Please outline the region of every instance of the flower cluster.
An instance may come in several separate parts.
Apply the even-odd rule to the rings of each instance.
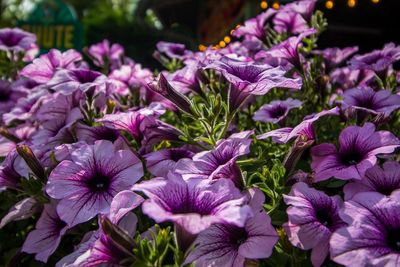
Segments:
[[[209,48],[201,52],[190,51],[182,44],[159,42],[153,55],[166,68],[153,72],[126,56],[123,46],[105,40],[83,50],[86,55],[74,50],[61,51],[54,49],[37,57],[36,36],[18,29],[0,29],[0,74],[0,192],[1,236],[11,240],[2,245],[0,262],[18,266],[30,266],[39,261],[54,266],[276,266],[396,266],[400,265],[400,166],[398,152],[400,145],[400,74],[393,66],[400,58],[400,46],[388,43],[381,50],[357,56],[358,47],[318,49],[318,38],[326,28],[327,22],[320,11],[314,10],[316,0],[303,0],[282,6],[279,10],[269,10],[245,22],[234,31],[235,41],[221,49]]]

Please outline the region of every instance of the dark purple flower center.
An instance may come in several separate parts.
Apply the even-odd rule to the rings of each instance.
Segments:
[[[10,99],[10,95],[8,90],[0,90],[0,102],[6,102]]]
[[[256,67],[242,66],[234,66],[233,68],[232,66],[230,73],[235,76],[236,76],[242,80],[245,81],[252,83],[258,82],[260,73],[259,69],[255,68]]]
[[[387,233],[387,240],[389,247],[393,249],[394,251],[399,252],[400,252],[400,228],[396,228],[396,229],[389,230]]]
[[[344,165],[349,166],[356,165],[361,162],[364,158],[365,155],[355,147],[354,146],[344,151],[339,152],[339,156],[340,160]]]
[[[95,81],[95,80],[101,75],[97,73],[92,71],[86,70],[77,70],[79,71],[75,71],[74,74],[77,81],[81,83],[90,83]]]
[[[95,128],[95,135],[97,140],[107,140],[113,142],[117,140],[119,136],[120,136],[118,131],[111,129],[110,129],[106,127],[101,127],[101,126]]]
[[[333,225],[333,220],[331,214],[331,209],[326,207],[319,207],[319,208],[315,210],[317,220],[323,225],[329,228]]]
[[[283,116],[287,110],[287,108],[285,106],[279,105],[273,108],[274,109],[269,110],[269,113],[272,118],[279,118]]]
[[[24,37],[23,35],[19,35],[11,33],[2,38],[2,43],[10,47],[13,46],[17,45],[23,38]]]
[[[108,190],[110,186],[111,180],[111,178],[110,177],[99,172],[96,172],[89,180],[88,178],[87,185],[92,192],[104,192]]]
[[[176,55],[180,56],[184,55],[185,49],[181,47],[175,46],[171,46],[170,49],[171,53],[175,54]]]
[[[356,106],[365,108],[374,110],[373,109],[375,108],[375,104],[373,100],[373,95],[371,96],[363,97],[356,99]]]
[[[171,150],[170,152],[170,156],[171,160],[175,161],[176,162],[181,159],[184,158],[191,158],[191,153],[188,151],[181,149],[177,149],[175,150]]]

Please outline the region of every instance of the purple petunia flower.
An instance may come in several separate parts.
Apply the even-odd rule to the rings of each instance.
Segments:
[[[69,70],[77,68],[76,64],[82,60],[82,55],[76,51],[72,49],[62,52],[56,49],[51,49],[46,55],[42,55],[38,58],[33,60],[33,62],[25,67],[21,70],[20,75],[24,76],[35,81],[40,84],[46,83],[52,79],[57,70],[63,69],[67,69]]]
[[[0,225],[0,229],[2,228],[9,223],[13,221],[23,220],[29,218],[31,218],[36,212],[40,211],[41,207],[39,206],[41,206],[34,198],[30,197],[28,197],[18,202],[14,205],[12,206],[8,212],[1,220]]]
[[[291,109],[300,107],[302,104],[302,102],[298,100],[290,98],[287,99],[282,101],[280,100],[276,100],[262,106],[259,110],[254,113],[253,119],[256,121],[275,123],[278,123],[285,119]]]
[[[32,44],[36,43],[36,37],[34,34],[30,33],[27,32],[17,28],[3,28],[5,29],[0,29],[0,50],[7,51],[20,52],[24,52],[30,49]]]
[[[383,164],[383,168],[377,165],[368,169],[365,173],[365,175],[362,180],[346,184],[346,185],[343,189],[345,196],[345,200],[351,199],[357,194],[363,192],[378,192],[384,195],[399,194],[400,192],[400,163],[393,161],[388,161]]]
[[[46,188],[47,194],[53,198],[60,199],[57,209],[60,218],[66,222],[71,226],[87,221],[99,214],[105,214],[109,212],[111,200],[118,192],[131,187],[134,184],[142,177],[143,173],[142,163],[131,151],[125,150],[116,151],[112,143],[104,140],[98,141],[93,145],[83,145],[71,154],[72,161],[68,160],[62,161],[50,174]]]
[[[73,93],[78,90],[85,92],[89,91],[91,89],[97,89],[101,90],[105,84],[107,77],[102,74],[98,72],[84,69],[78,69],[74,70],[61,70],[57,72],[53,77],[47,84],[49,88],[55,91],[61,92],[63,94],[68,95]]]
[[[282,10],[276,14],[273,20],[274,25],[274,29],[279,33],[298,34],[303,32],[310,28],[309,27],[307,23],[307,22],[299,13],[295,12],[290,12],[282,11]]]
[[[233,35],[236,37],[241,37],[243,36],[249,38],[255,37],[260,40],[264,40],[266,36],[265,30],[264,29],[265,25],[268,21],[276,12],[276,10],[272,9],[267,10],[267,11],[260,14],[254,18],[248,19],[250,20],[245,21],[244,25],[240,26],[238,29],[234,30]]]
[[[0,80],[0,116],[1,116],[5,113],[10,112],[12,109],[16,104],[20,98],[24,97],[27,93],[22,90],[19,90],[12,86],[12,84],[6,80]]]
[[[349,126],[342,131],[339,137],[339,141],[340,147],[338,151],[334,145],[327,143],[321,144],[316,146],[311,149],[312,161],[311,166],[315,173],[315,181],[322,181],[333,177],[344,180],[353,179],[362,179],[367,169],[376,164],[378,154],[388,154],[394,152],[400,145],[400,140],[390,132],[386,131],[375,131],[375,125],[371,123],[365,123],[363,127],[355,126]]]
[[[103,123],[106,127],[113,129],[126,131],[131,134],[137,142],[141,144],[141,152],[148,152],[153,145],[163,140],[178,141],[179,137],[182,133],[180,130],[156,118],[166,110],[160,107],[160,105],[151,105],[153,106],[136,111],[106,115],[98,121]]]
[[[215,148],[213,150],[200,152],[194,155],[192,159],[183,159],[179,161],[174,171],[182,175],[185,180],[193,178],[215,179],[226,178],[232,180],[239,189],[244,187],[242,175],[240,170],[235,161],[241,156],[248,154],[250,151],[250,145],[252,141],[250,137],[253,133],[253,131],[245,131],[243,132],[234,134],[227,139],[218,141]]]
[[[353,108],[364,112],[371,113],[376,115],[382,113],[387,117],[394,111],[400,108],[400,95],[392,94],[390,90],[385,90],[375,91],[369,87],[361,87],[347,90],[344,92],[342,106],[345,108]]]
[[[308,22],[311,18],[315,7],[316,1],[317,0],[303,0],[299,1],[295,1],[291,3],[284,5],[280,10],[280,11],[287,12],[294,12],[299,14]]]
[[[299,136],[303,136],[310,140],[315,139],[315,135],[312,124],[324,116],[338,116],[340,112],[340,108],[336,107],[329,110],[324,110],[320,112],[313,115],[307,116],[300,124],[293,128],[288,127],[275,130],[256,136],[260,140],[272,137],[273,142],[280,143],[286,143],[292,139]]]
[[[349,226],[337,230],[332,236],[330,243],[330,251],[332,260],[344,266],[400,266],[400,260],[399,254],[400,248],[400,238],[399,234],[400,230],[400,203],[398,198],[390,198],[378,193],[370,192],[357,194],[352,200],[345,202],[344,208],[341,212],[340,216]]]
[[[256,54],[256,59],[267,59],[272,60],[276,59],[285,60],[290,63],[297,68],[301,68],[301,62],[300,55],[298,49],[301,44],[303,39],[306,37],[316,33],[317,31],[312,28],[301,33],[300,35],[291,37],[277,45],[266,51],[263,50]],[[265,62],[268,63],[268,61]]]
[[[350,62],[351,68],[360,70],[365,69],[374,71],[377,75],[381,76],[385,74],[390,65],[399,60],[400,60],[400,46],[396,47],[394,43],[386,44],[382,50],[375,50],[369,53],[363,55],[359,55],[352,58]]]
[[[329,240],[332,233],[337,229],[345,225],[339,216],[339,210],[343,203],[339,196],[335,196],[331,197],[322,192],[315,189],[311,188],[305,183],[299,182],[294,185],[288,195],[284,195],[284,200],[288,207],[287,212],[289,222],[282,225],[291,243],[295,246],[305,250],[312,249],[311,256],[311,260],[314,266],[321,266],[329,252]]]
[[[57,213],[56,208],[56,203],[53,202],[45,205],[42,214],[37,222],[35,229],[29,233],[23,245],[22,250],[24,252],[32,254],[36,254],[35,259],[46,263],[50,255],[54,253],[58,246],[61,240],[61,238],[69,228],[65,222],[61,220]]]
[[[120,66],[124,53],[124,48],[119,44],[115,43],[110,46],[110,42],[106,39],[101,42],[90,46],[88,50],[88,53],[93,59],[94,64],[99,67],[103,67],[106,63],[111,65],[113,67],[111,68],[116,68]]]
[[[318,55],[322,55],[327,71],[328,72],[341,64],[345,61],[352,55],[358,51],[358,46],[353,46],[355,47],[347,47],[342,49],[340,48],[335,47],[331,48],[327,48],[321,51],[314,51],[314,53]]]
[[[271,219],[263,210],[263,205],[265,198],[262,192],[257,189],[252,189],[252,193],[254,198],[249,201],[254,213],[253,217],[248,218],[244,226],[240,227],[228,224],[214,224],[207,229],[200,233],[195,242],[195,248],[186,258],[185,263],[189,263],[195,261],[195,266],[200,266],[243,267],[246,259],[253,259],[268,258],[272,253],[273,247],[279,238],[275,230],[271,224]]]
[[[168,173],[170,171],[175,169],[181,159],[190,159],[193,157],[194,153],[187,149],[183,148],[174,148],[170,149],[164,149],[149,153],[143,156],[146,160],[146,166],[150,173],[156,176],[165,177]]]
[[[21,179],[24,179],[23,176],[28,177],[28,168],[25,163],[16,151],[15,148],[8,153],[3,161],[0,166],[0,191],[8,188],[11,189],[20,189],[20,185]]]
[[[133,189],[144,193],[149,199],[142,204],[142,209],[144,213],[159,223],[166,221],[172,221],[181,229],[190,235],[195,235],[206,229],[211,225],[217,223],[229,223],[242,228],[245,224],[246,220],[252,213],[250,207],[246,205],[247,198],[243,195],[239,191],[230,180],[221,178],[215,181],[204,179],[192,179],[185,181],[181,175],[170,172],[167,178],[158,177],[135,185]]]
[[[298,90],[301,88],[301,78],[287,78],[283,75],[287,72],[277,66],[277,68],[273,68],[268,65],[236,61],[228,58],[223,58],[219,61],[216,61],[206,67],[206,69],[213,69],[221,73],[224,78],[236,88],[249,94],[258,95],[263,95],[269,92],[273,87],[280,87]]]
[[[184,44],[166,42],[162,41],[159,41],[156,46],[158,51],[163,54],[167,55],[169,58],[174,59],[174,58],[183,60],[184,59],[192,53],[188,50],[186,50],[186,48]]]

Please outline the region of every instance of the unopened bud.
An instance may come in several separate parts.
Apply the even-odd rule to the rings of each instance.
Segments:
[[[308,139],[303,136],[299,136],[295,141],[289,151],[283,163],[284,168],[285,167],[287,175],[288,174],[290,174],[295,168],[304,151],[310,147],[314,143],[314,139]]]
[[[30,147],[24,144],[20,145],[17,145],[16,149],[18,153],[25,161],[28,166],[38,179],[39,179],[43,182],[46,182],[47,178],[43,167],[40,162],[35,155]]]
[[[18,137],[14,135],[7,129],[3,127],[0,127],[0,135],[11,141],[15,143],[18,143],[22,141],[18,138]]]

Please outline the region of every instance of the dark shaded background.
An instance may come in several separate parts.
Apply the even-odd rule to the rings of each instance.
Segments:
[[[226,36],[238,24],[262,11],[259,0],[116,0],[64,0],[74,7],[85,29],[85,43],[90,44],[100,41],[105,38],[123,44],[126,49],[128,55],[147,66],[155,66],[156,62],[151,55],[157,41],[162,40],[172,41],[185,43],[190,48],[196,50],[199,44],[208,45],[215,45]],[[381,0],[375,4],[370,0],[357,0],[356,6],[352,8],[348,7],[347,0],[334,0],[334,9],[328,10],[325,6],[326,0],[318,1],[317,8],[325,12],[329,25],[328,29],[321,38],[320,43],[321,47],[337,46],[341,47],[355,45],[359,46],[362,53],[382,46],[389,41],[400,43],[400,0]],[[22,3],[27,0],[0,0],[0,26],[7,26],[14,25],[25,16]],[[290,0],[280,0],[281,5]],[[274,1],[268,1],[270,8]],[[40,0],[30,0],[31,4]],[[14,5],[14,10],[10,7]]]

